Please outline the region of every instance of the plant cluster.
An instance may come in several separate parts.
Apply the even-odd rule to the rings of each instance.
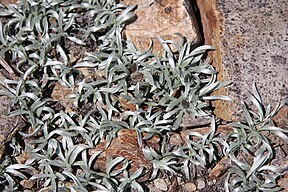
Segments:
[[[0,95],[9,97],[11,101],[7,116],[21,116],[26,122],[28,129],[23,128],[18,136],[26,141],[24,146],[14,138],[10,143],[11,155],[5,155],[1,161],[0,185],[12,191],[21,189],[20,180],[35,180],[37,188],[50,186],[55,192],[66,182],[71,182],[70,191],[84,191],[99,190],[114,191],[145,190],[138,179],[149,170],[139,169],[134,173],[128,172],[132,162],[124,157],[108,158],[105,171],[95,170],[92,166],[103,151],[97,151],[91,156],[88,151],[95,148],[104,139],[108,148],[120,129],[130,129],[137,133],[138,143],[145,156],[152,164],[151,179],[156,178],[159,172],[174,174],[182,174],[191,179],[191,167],[196,166],[209,167],[219,159],[218,150],[222,147],[225,155],[231,159],[231,163],[239,166],[230,169],[227,178],[227,190],[266,189],[277,189],[269,170],[280,174],[283,170],[268,165],[272,158],[273,150],[266,134],[272,132],[286,140],[286,131],[270,125],[272,118],[285,103],[284,101],[274,110],[264,109],[260,96],[257,91],[248,95],[258,108],[258,114],[248,109],[247,104],[243,103],[243,112],[247,121],[246,123],[233,123],[234,132],[223,138],[217,137],[215,120],[210,109],[209,101],[218,99],[232,101],[228,96],[210,96],[212,92],[228,84],[216,80],[217,71],[203,57],[206,51],[215,49],[207,45],[195,48],[179,34],[179,41],[159,39],[163,48],[162,55],[152,54],[152,44],[146,51],[139,51],[129,42],[122,38],[122,32],[125,24],[133,19],[135,7],[123,5],[112,0],[20,0],[16,5],[0,6],[0,15],[9,18],[4,23],[0,23],[0,48],[1,65],[10,72],[14,73],[14,77],[0,82],[4,88],[0,91]],[[185,113],[192,118],[202,116],[211,117],[211,130],[205,135],[194,132],[187,133],[184,146],[172,146],[167,145],[170,133],[181,131],[180,124]],[[73,101],[74,109],[68,112],[50,97],[54,84],[60,84],[70,90],[69,98]],[[155,149],[144,142],[156,134],[160,139],[160,150]],[[99,74],[93,79],[83,78],[80,68],[90,68]],[[252,164],[240,158],[240,154],[256,153]],[[15,157],[23,152],[30,157],[23,163],[17,163]],[[86,53],[75,53],[71,48],[79,47]],[[74,58],[79,54],[79,58]]]
[[[288,167],[279,167],[271,165],[271,162],[274,158],[275,154],[269,138],[271,134],[273,134],[281,138],[288,143],[287,130],[275,126],[272,119],[277,113],[287,102],[288,98],[285,99],[272,110],[269,104],[265,109],[260,95],[254,83],[253,89],[253,93],[247,92],[246,94],[250,101],[254,104],[255,108],[253,111],[249,108],[247,102],[242,102],[242,112],[245,118],[245,122],[238,122],[229,124],[233,127],[234,131],[226,136],[223,141],[223,151],[227,157],[231,160],[231,168],[229,169],[226,184],[226,191],[279,191],[281,188],[277,186],[276,179],[285,171],[287,171]]]

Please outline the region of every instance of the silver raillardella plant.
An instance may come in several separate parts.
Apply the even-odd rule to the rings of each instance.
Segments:
[[[212,112],[208,101],[218,99],[232,101],[228,96],[211,96],[212,92],[226,85],[230,82],[220,82],[216,80],[217,72],[210,64],[208,59],[203,59],[205,53],[215,48],[206,45],[195,48],[179,34],[180,44],[172,40],[164,40],[158,37],[163,49],[162,55],[152,54],[152,44],[146,51],[139,51],[129,42],[122,38],[122,32],[126,22],[133,20],[135,6],[129,6],[110,0],[19,0],[16,5],[0,6],[0,16],[6,17],[0,24],[0,65],[14,77],[1,81],[2,89],[0,95],[9,97],[11,101],[7,116],[22,116],[30,130],[24,128],[16,135],[28,143],[22,144],[14,138],[9,143],[9,154],[4,154],[1,163],[0,187],[14,192],[20,189],[20,181],[26,179],[35,180],[35,187],[48,187],[55,192],[66,182],[71,184],[70,191],[88,191],[99,190],[114,191],[145,190],[138,179],[148,171],[140,168],[134,173],[128,172],[131,161],[123,157],[107,158],[106,171],[94,170],[93,165],[102,151],[98,151],[91,155],[88,150],[95,148],[104,139],[108,148],[120,129],[131,129],[137,133],[138,143],[147,159],[152,162],[151,179],[156,178],[159,172],[170,174],[182,174],[191,179],[189,171],[191,166],[209,166],[217,161],[216,147],[223,145],[224,154],[235,163],[240,161],[235,153],[241,151],[253,150],[257,156],[254,164],[241,163],[239,169],[229,170],[227,189],[246,187],[247,182],[241,176],[246,174],[248,180],[259,177],[264,170],[279,171],[266,165],[271,158],[271,146],[262,132],[273,132],[282,138],[286,138],[286,132],[279,128],[268,125],[268,121],[274,116],[283,103],[275,111],[263,110],[259,94],[250,95],[253,101],[259,108],[259,116],[251,112],[243,105],[243,111],[247,120],[246,124],[236,123],[232,124],[236,131],[223,139],[215,137],[216,125],[214,118],[211,118],[211,130],[208,134],[189,133],[185,139],[185,146],[168,146],[168,135],[181,129],[180,124],[185,113],[193,118],[199,116],[212,117]],[[74,110],[66,112],[60,107],[61,103],[53,100],[51,90],[57,83],[71,91],[69,98],[73,100]],[[156,134],[160,139],[160,151],[145,145],[145,140]],[[97,71],[98,76],[93,79],[82,78],[78,69],[84,67]],[[15,157],[24,153],[29,155],[24,164],[17,164]],[[254,146],[240,139],[256,139],[259,145]],[[79,58],[75,58],[73,46],[81,49]],[[265,174],[264,178],[271,178]],[[91,50],[91,44],[95,49]]]

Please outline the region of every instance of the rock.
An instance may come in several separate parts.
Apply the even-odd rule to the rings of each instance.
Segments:
[[[61,101],[61,102],[66,99],[66,96],[71,93],[71,89],[68,87],[66,87],[60,84],[61,83],[56,83],[54,87],[52,92],[51,97],[53,100],[54,101]]]
[[[155,192],[163,192],[163,190],[161,190],[153,186],[155,185],[152,184],[147,184],[148,191]]]
[[[288,130],[288,105],[285,106],[277,113],[273,119],[276,122],[277,126],[285,129]]]
[[[183,145],[184,142],[180,134],[176,133],[175,134],[173,133],[169,139],[169,144],[172,145]]]
[[[177,181],[178,184],[182,185],[184,183],[181,177],[176,177]]]
[[[168,192],[178,192],[179,190],[179,183],[177,182],[178,178],[176,177],[174,177],[172,178],[170,183],[168,183],[169,188]]]
[[[208,186],[211,186],[215,183],[213,181],[209,181],[207,182]]]
[[[0,4],[1,3],[6,6],[8,6],[10,4],[14,4],[18,1],[16,0],[0,0]]]
[[[284,0],[266,1],[251,1],[245,0],[236,2],[232,0],[223,1],[215,0],[197,0],[197,4],[200,11],[203,30],[205,40],[205,44],[210,44],[217,48],[217,51],[211,52],[209,56],[212,57],[213,64],[219,72],[219,80],[228,79],[234,83],[226,89],[222,89],[215,94],[231,95],[235,102],[212,102],[216,108],[215,113],[220,117],[226,120],[234,120],[238,118],[236,114],[240,105],[239,101],[244,98],[244,91],[252,89],[252,83],[256,81],[263,100],[267,103],[275,104],[279,98],[287,96],[288,90],[288,80],[287,76],[288,70],[288,45],[287,41],[288,35],[287,31],[288,1]]]
[[[157,36],[160,36],[164,39],[176,39],[174,33],[180,33],[186,37],[189,42],[193,42],[198,43],[201,41],[201,38],[191,3],[187,0],[157,0],[153,1],[133,0],[122,0],[121,2],[128,5],[137,5],[137,9],[134,11],[137,16],[136,21],[126,26],[125,30],[125,34],[128,40],[132,41],[137,48],[141,50],[145,50],[149,47],[150,39],[152,39],[153,43],[153,52],[160,53],[162,47],[158,40],[157,41]]]
[[[154,186],[158,189],[165,191],[169,190],[168,189],[166,181],[163,179],[157,178],[159,179],[156,179],[152,182],[154,182]]]
[[[30,189],[35,185],[36,181],[37,180],[21,180],[20,182],[21,186],[25,189]]]
[[[285,174],[283,178],[279,179],[278,184],[282,189],[281,192],[287,192],[288,190],[288,173],[286,174]]]
[[[117,138],[113,139],[111,143],[107,149],[105,149],[106,141],[102,141],[97,145],[95,149],[89,150],[89,155],[93,155],[95,152],[103,150],[103,151],[99,156],[96,161],[94,165],[94,169],[99,169],[102,171],[106,171],[106,160],[110,157],[114,158],[119,157],[124,157],[131,161],[131,167],[129,170],[130,174],[134,173],[137,170],[143,166],[148,172],[152,169],[152,165],[150,161],[146,159],[143,153],[142,149],[139,145],[137,139],[137,135],[135,131],[126,129],[121,129],[117,134]],[[159,139],[155,136],[147,142],[147,145],[157,149]],[[150,174],[146,174],[140,179],[145,180],[149,179]]]
[[[187,183],[184,185],[184,189],[188,192],[191,192],[196,191],[197,188],[195,184],[193,183]]]
[[[69,94],[73,93],[72,92],[71,88],[67,87],[64,86],[59,83],[56,83],[53,89],[51,96],[52,100],[55,101],[59,102],[60,105],[64,108],[65,108],[65,112],[68,113],[72,112],[76,110],[74,105],[73,104],[73,100],[69,98]],[[75,91],[77,91],[77,88],[75,88]]]
[[[202,179],[197,179],[196,183],[197,181],[197,189],[201,189],[200,190],[204,188],[205,188],[205,184],[206,186],[205,181],[201,180]]]
[[[94,80],[95,79],[100,79],[104,77],[105,75],[104,71],[99,69],[91,68],[87,68],[83,67],[81,68],[77,68],[77,69],[81,74],[82,75],[85,77],[85,82],[90,82]]]
[[[189,128],[202,127],[206,125],[206,126],[211,124],[211,120],[210,117],[202,117],[202,116],[191,118],[190,115],[189,115],[185,113],[183,116],[182,122],[181,122],[180,126],[185,128]]]
[[[218,179],[225,174],[230,165],[229,160],[228,161],[227,157],[223,157],[216,165],[211,171],[209,174],[209,177],[213,179]]]
[[[20,164],[25,164],[26,161],[30,159],[30,155],[24,151],[22,151],[20,155],[19,153],[19,155],[15,157],[16,161]]]

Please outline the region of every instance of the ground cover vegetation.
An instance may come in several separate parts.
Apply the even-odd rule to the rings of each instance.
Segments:
[[[153,44],[145,51],[138,51],[132,43],[124,39],[122,33],[126,23],[133,22],[135,6],[127,6],[111,0],[20,0],[16,5],[0,6],[0,15],[3,19],[0,23],[0,48],[1,66],[12,75],[1,81],[2,88],[0,92],[1,97],[9,97],[10,105],[6,115],[10,117],[21,116],[26,125],[6,144],[6,150],[0,160],[0,187],[8,191],[23,191],[22,180],[35,181],[32,187],[38,190],[46,187],[56,192],[68,182],[71,191],[146,191],[145,182],[140,180],[143,175],[148,174],[151,181],[161,174],[166,174],[171,177],[179,174],[189,180],[194,167],[211,167],[225,156],[229,159],[230,167],[226,173],[225,190],[230,191],[278,191],[277,179],[286,171],[288,167],[278,167],[271,164],[274,157],[274,150],[269,137],[272,133],[288,142],[287,131],[273,125],[273,118],[286,103],[286,98],[273,108],[269,105],[265,108],[255,83],[251,92],[247,91],[247,100],[241,103],[244,121],[231,123],[232,132],[224,136],[216,134],[217,124],[209,100],[220,100],[233,101],[227,96],[210,95],[212,92],[228,85],[230,83],[217,81],[217,72],[203,55],[214,47],[207,45],[196,47],[187,42],[180,33],[178,41],[159,38],[163,48],[162,55],[157,55],[152,52]],[[123,157],[107,158],[105,171],[93,167],[102,150],[90,154],[89,150],[94,148],[105,139],[107,148],[121,129],[135,130],[139,147],[145,156],[152,164],[152,170],[141,168],[131,174],[131,160]],[[190,130],[184,139],[186,144],[170,146],[166,143],[171,134],[182,130],[181,123],[184,114],[189,114],[191,118],[202,117],[211,119],[210,132],[203,134]],[[71,110],[67,110],[51,97],[53,87],[58,84],[70,91]],[[159,148],[155,149],[145,142],[155,136],[159,138]],[[81,72],[82,67],[98,73],[94,78],[87,78]],[[26,154],[27,159],[21,163],[16,158],[22,154]]]

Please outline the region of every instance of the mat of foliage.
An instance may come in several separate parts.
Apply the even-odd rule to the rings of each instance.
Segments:
[[[181,176],[189,180],[194,167],[210,168],[225,155],[231,164],[226,175],[225,190],[230,191],[278,191],[277,179],[286,171],[288,167],[277,167],[270,163],[274,157],[274,151],[268,135],[272,133],[288,142],[287,131],[274,126],[272,118],[287,103],[286,98],[273,108],[269,106],[264,107],[255,83],[252,92],[247,91],[247,98],[252,101],[242,103],[242,112],[245,118],[245,122],[234,122],[229,125],[233,127],[233,132],[221,137],[215,133],[217,127],[209,101],[214,100],[233,101],[227,96],[210,95],[214,91],[230,83],[217,81],[217,72],[204,57],[205,52],[214,48],[208,45],[196,47],[185,41],[185,37],[178,33],[179,41],[159,39],[163,47],[162,56],[152,53],[153,44],[146,51],[140,51],[122,37],[124,26],[135,18],[133,11],[136,7],[124,5],[111,0],[20,0],[16,5],[0,6],[0,16],[5,17],[0,24],[0,63],[5,70],[10,73],[10,78],[1,81],[3,88],[0,92],[0,96],[8,96],[11,103],[7,112],[8,117],[21,116],[26,125],[6,145],[7,150],[1,158],[0,175],[1,188],[12,191],[19,191],[28,188],[40,189],[46,187],[55,192],[64,186],[72,191],[91,191],[95,190],[110,191],[146,191],[145,184],[140,178],[147,173],[151,181],[163,172],[170,177]],[[130,172],[132,160],[123,157],[107,158],[105,170],[97,170],[93,166],[103,151],[99,150],[90,155],[89,150],[94,148],[102,141],[106,141],[107,148],[121,129],[133,130],[137,135],[137,142],[145,157],[153,165],[151,170],[140,168],[134,172]],[[184,114],[188,114],[191,118],[202,117],[211,119],[211,127],[209,133],[201,134],[192,130],[186,135],[184,145],[167,145],[167,141],[173,132],[179,133],[182,129],[180,125]],[[52,90],[57,84],[69,91],[70,108],[52,98]],[[156,135],[159,139],[159,149],[154,148],[145,142]],[[80,71],[84,68],[92,70],[96,75],[89,79]]]

